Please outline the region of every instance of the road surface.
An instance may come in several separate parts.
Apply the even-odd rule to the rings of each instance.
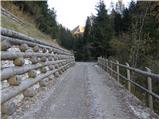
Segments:
[[[32,106],[21,116],[18,118],[46,118],[46,119],[50,118],[63,119],[63,118],[67,119],[78,118],[76,119],[91,118],[103,118],[108,119],[121,118],[125,119],[130,118],[153,118],[149,110],[140,105],[139,101],[126,90],[121,86],[114,80],[108,77],[107,73],[100,68],[96,63],[82,63],[80,62],[63,74],[57,81],[54,87],[51,88],[47,93],[43,95],[44,100],[40,99]],[[139,108],[136,106],[141,106]]]

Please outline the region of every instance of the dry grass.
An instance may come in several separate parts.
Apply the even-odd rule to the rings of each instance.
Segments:
[[[36,38],[42,41],[44,41],[50,44],[56,45],[58,46],[57,42],[55,41],[57,40],[53,40],[50,36],[45,34],[46,33],[42,33],[39,29],[37,29],[35,24],[33,18],[29,15],[20,11],[18,7],[8,1],[4,1],[2,2],[1,3],[2,7],[4,8],[10,12],[15,15],[22,20],[25,24],[26,25],[21,25],[18,23],[14,21],[6,16],[2,15],[1,18],[1,25],[3,28],[7,28],[13,30],[27,35],[31,37]]]
[[[34,23],[34,21],[32,17],[33,16],[28,15],[30,14],[25,13],[25,14],[21,11],[19,9],[16,5],[12,4],[11,1],[2,1],[1,3],[2,7],[9,11],[19,18],[23,20],[28,21],[30,23]]]

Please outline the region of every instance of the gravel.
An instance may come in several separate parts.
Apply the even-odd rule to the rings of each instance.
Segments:
[[[157,118],[159,117],[150,110],[150,109],[145,107],[136,97],[131,94],[114,80],[103,70],[98,66],[94,63],[86,63],[80,62],[75,64],[76,65],[65,72],[55,81],[51,84],[51,83],[44,88],[40,88],[40,89],[37,95],[30,99],[25,98],[17,110],[18,111],[8,118],[26,118],[26,119],[30,118],[35,119],[33,118],[39,119],[39,118],[43,119],[43,118],[47,119],[52,118],[52,119],[56,118],[57,119],[61,118],[70,119],[76,118],[77,119],[97,118],[102,119],[102,118],[109,119],[113,119],[117,118],[121,119],[140,118]]]

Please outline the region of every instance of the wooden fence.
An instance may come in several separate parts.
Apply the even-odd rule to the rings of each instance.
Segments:
[[[8,17],[14,21],[22,25],[25,25],[25,23],[20,19],[11,13],[7,10],[1,7],[1,14]]]
[[[149,106],[153,111],[153,96],[154,98],[159,100],[159,95],[153,92],[152,89],[152,80],[159,80],[159,75],[157,74],[151,73],[151,70],[150,69],[146,67],[146,71],[143,71],[132,67],[131,68],[127,62],[126,65],[121,64],[117,61],[115,62],[111,60],[105,59],[101,57],[99,57],[98,60],[98,65],[103,68],[102,69],[106,70],[109,75],[113,78],[117,80],[118,83],[120,83],[120,78],[121,78],[126,81],[127,81],[127,87],[130,92],[131,92],[131,85],[133,85],[141,89],[147,93],[148,93],[148,102]],[[138,83],[136,82],[134,81],[136,80],[130,79],[135,77],[131,77],[131,73],[133,72],[139,74],[140,74],[145,77],[146,77],[146,80],[148,84],[147,88],[146,88]],[[121,68],[125,69],[126,72],[126,76],[122,75],[120,72],[120,68],[123,69]],[[158,84],[158,88],[159,90],[159,86]],[[114,66],[116,67],[113,67]]]
[[[29,95],[29,91],[33,91],[31,93],[36,89],[32,89],[34,85],[39,85],[39,87],[44,87],[49,81],[49,79],[52,80],[57,77],[59,77],[62,73],[75,64],[75,59],[73,54],[69,51],[56,46],[50,45],[44,42],[40,42],[39,40],[32,38],[20,33],[10,30],[2,28],[1,29],[1,81],[2,85],[1,86],[1,97],[2,113],[5,114],[10,115],[14,113],[15,109],[13,111],[13,106],[17,106],[16,105],[11,99],[15,98],[19,95],[21,94],[25,97],[32,97],[33,95]]]

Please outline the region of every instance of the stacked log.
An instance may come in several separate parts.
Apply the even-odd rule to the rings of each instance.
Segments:
[[[53,46],[43,42],[41,42],[38,40],[17,32],[2,28],[1,31],[1,61],[6,64],[4,66],[2,63],[1,70],[2,92],[1,100],[2,110],[2,114],[6,115],[10,115],[14,113],[16,107],[16,103],[10,101],[13,99],[17,99],[16,97],[21,94],[24,97],[32,97],[37,94],[35,93],[37,92],[34,86],[45,87],[47,86],[48,81],[54,80],[56,78],[60,76],[69,68],[75,64],[74,54],[67,50]],[[4,81],[8,83],[8,86],[3,86]]]

